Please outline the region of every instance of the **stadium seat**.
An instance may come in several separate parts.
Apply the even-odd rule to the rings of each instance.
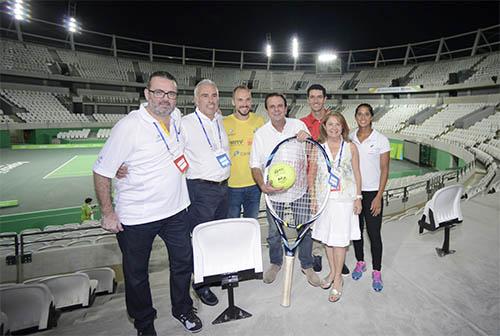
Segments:
[[[94,279],[98,281],[98,285],[96,291],[97,294],[102,293],[106,293],[111,294],[115,292],[117,284],[116,279],[115,271],[108,267],[104,267],[100,268],[97,268],[79,271],[78,273],[84,273],[88,275],[90,279]]]
[[[98,281],[89,279],[88,274],[78,273],[72,273],[70,274],[58,275],[41,278],[37,283],[45,284],[50,290],[54,297],[56,309],[79,305],[86,307],[92,305],[95,296],[95,292],[98,285]]]
[[[9,335],[10,335],[10,328],[9,324],[8,317],[5,313],[0,311],[0,336]]]
[[[100,236],[95,239],[95,244],[102,244],[117,243],[116,237],[115,235],[111,235],[107,234],[109,235]]]
[[[238,286],[239,280],[244,280],[262,278],[262,260],[260,226],[257,220],[248,218],[234,218],[207,222],[194,227],[192,238],[194,270],[194,284],[203,282],[210,283],[220,281],[223,289],[228,289],[229,307],[211,323],[216,324],[238,319],[246,318],[252,315],[234,305],[233,288]]]
[[[0,310],[7,315],[9,327],[11,332],[36,327],[40,330],[48,329],[57,325],[57,314],[54,308],[54,298],[51,292],[47,286],[43,284],[19,284],[17,285],[0,288]]]
[[[454,226],[454,224],[463,222],[463,218],[460,206],[460,201],[463,191],[463,186],[458,184],[439,189],[429,201],[425,205],[422,217],[418,222],[419,226],[419,232],[422,233],[424,229],[431,231],[434,231],[441,227],[445,227],[445,236],[442,248],[436,248],[437,253],[441,257],[445,255],[454,253],[455,251],[449,249],[449,242],[450,228]]]

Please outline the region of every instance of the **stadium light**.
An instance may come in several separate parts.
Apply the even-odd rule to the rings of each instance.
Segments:
[[[295,59],[297,59],[299,55],[299,50],[298,39],[295,37],[293,37],[292,42],[292,57]]]
[[[67,17],[69,18],[65,18],[64,21],[65,26],[69,33],[73,34],[76,33],[80,33],[81,31],[81,27],[78,21],[73,17]]]
[[[9,12],[10,15],[17,21],[28,21],[31,16],[30,3],[23,0],[10,0],[7,4],[7,8]]]
[[[337,55],[335,53],[331,52],[321,52],[318,56],[318,61],[321,62],[329,62],[333,61],[337,59]]]
[[[271,58],[272,54],[272,46],[268,43],[266,46],[266,56],[269,58]]]

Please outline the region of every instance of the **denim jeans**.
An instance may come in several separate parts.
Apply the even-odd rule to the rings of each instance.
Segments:
[[[281,266],[283,262],[283,250],[282,239],[272,215],[270,213],[268,208],[266,206],[266,211],[267,219],[269,226],[269,231],[267,240],[269,245],[269,255],[271,264],[273,264]],[[298,249],[299,251],[299,258],[301,265],[302,269],[307,269],[313,267],[314,261],[312,254],[312,248],[313,242],[311,236],[311,231],[310,228],[299,245]]]
[[[241,209],[243,208],[243,218],[257,218],[259,212],[260,198],[261,194],[260,190],[256,184],[252,186],[237,188],[229,188],[228,191],[229,204],[227,218],[236,218],[240,217],[241,213]]]

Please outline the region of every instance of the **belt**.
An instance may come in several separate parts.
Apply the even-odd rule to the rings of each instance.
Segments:
[[[223,186],[227,186],[228,180],[228,179],[221,181],[220,182],[207,180],[201,179],[191,179],[191,181],[195,181],[210,184],[219,185]]]

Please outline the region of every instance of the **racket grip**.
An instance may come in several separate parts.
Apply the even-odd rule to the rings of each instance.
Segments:
[[[292,279],[294,263],[294,256],[291,256],[285,255],[284,266],[284,280],[283,295],[282,299],[281,306],[285,307],[289,307],[290,305],[291,290],[292,284]]]

